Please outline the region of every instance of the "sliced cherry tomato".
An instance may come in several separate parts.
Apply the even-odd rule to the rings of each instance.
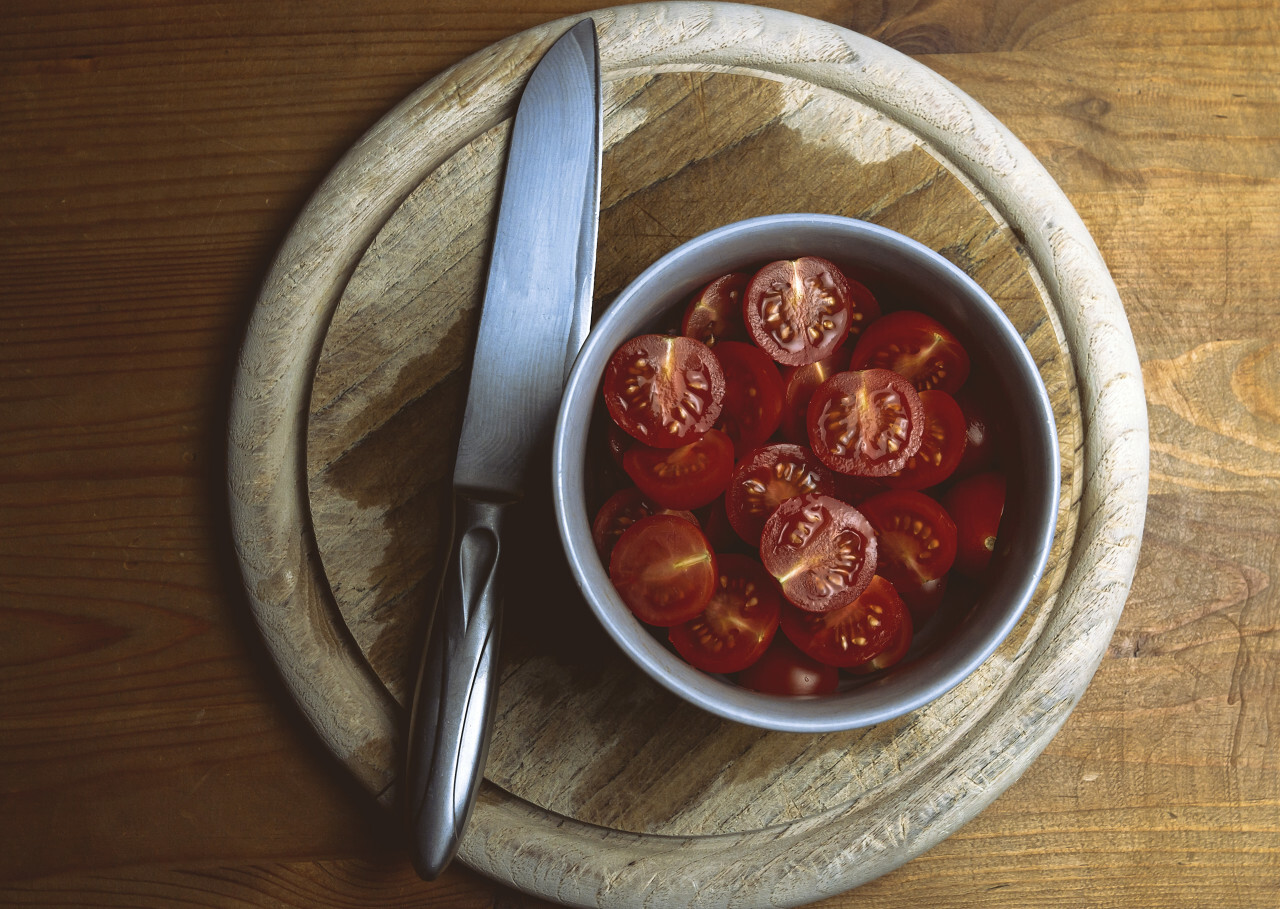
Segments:
[[[833,263],[819,257],[802,257],[794,260],[779,260],[764,266],[749,280],[744,297],[743,318],[751,338],[772,358],[787,365],[798,365],[815,361],[830,355],[843,343],[849,333],[853,300],[851,287],[847,278]]]
[[[721,495],[707,505],[700,507],[694,513],[707,538],[716,552],[747,552],[745,545],[730,524],[726,513],[725,496]]]
[[[865,662],[848,667],[848,671],[856,675],[868,675],[894,666],[904,658],[910,647],[913,637],[913,618],[909,607],[894,639],[885,650]]]
[[[784,606],[780,621],[782,632],[803,652],[825,664],[845,668],[863,664],[887,650],[893,645],[902,626],[909,621],[907,608],[891,583],[879,576],[874,576],[862,594],[839,608],[820,613]]]
[[[966,445],[961,461],[953,475],[958,478],[987,470],[994,466],[999,445],[997,426],[992,422],[990,392],[985,392],[971,381],[957,393],[956,399],[966,420]]]
[[[943,577],[951,568],[956,556],[957,542],[956,526],[951,517],[938,502],[921,492],[904,490],[892,490],[875,495],[861,503],[859,507],[876,532],[878,544],[877,555],[877,572],[895,585],[899,591],[923,592],[924,583]]]
[[[786,368],[782,374],[784,389],[784,406],[781,427],[782,436],[788,441],[804,445],[809,445],[807,413],[808,405],[815,390],[824,382],[836,373],[848,370],[849,349],[843,346],[831,355],[815,362]]]
[[[730,524],[739,536],[753,547],[758,546],[765,522],[781,503],[796,496],[814,493],[833,495],[835,490],[835,475],[819,461],[808,448],[787,443],[779,443],[754,449],[734,467],[726,493],[726,511]]]
[[[900,471],[882,478],[881,482],[888,488],[919,490],[934,486],[949,478],[961,462],[966,444],[966,426],[964,414],[955,399],[945,391],[927,390],[919,393],[924,413],[924,427],[919,449],[910,457]]]
[[[897,588],[909,610],[914,628],[919,629],[925,628],[942,605],[951,586],[950,580],[954,577],[954,573],[950,572],[938,578],[922,582],[918,588],[912,589]]]
[[[725,554],[717,557],[719,581],[704,611],[696,617],[670,629],[669,638],[678,653],[695,668],[714,673],[735,673],[756,662],[768,647],[778,628],[781,600],[773,581],[756,559],[743,555]]]
[[[847,337],[848,347],[862,335],[870,324],[881,316],[881,306],[871,289],[853,278],[846,275],[851,291],[850,324],[849,333]]]
[[[674,448],[693,441],[714,426],[720,414],[724,393],[724,377],[718,360],[705,344],[687,337],[650,334],[636,337],[621,345],[607,364],[602,384],[606,406],[612,419],[629,434],[646,445],[659,448]]]
[[[652,625],[667,627],[689,621],[705,609],[715,589],[718,578],[715,556],[701,530],[694,524],[670,514],[655,514],[637,521],[619,537],[610,558],[609,576],[621,598],[638,619]]]
[[[884,477],[901,469],[920,446],[924,428],[924,412],[918,393],[904,376],[882,369],[838,373],[822,384],[814,393],[808,408],[809,435],[812,448],[822,462],[834,470],[857,476]]]
[[[917,311],[903,310],[886,314],[869,325],[858,341],[851,356],[850,369],[884,368],[906,376],[918,390],[939,389],[954,394],[963,384],[970,371],[969,354],[954,335],[936,319]]]
[[[682,321],[681,334],[713,347],[720,341],[731,340],[745,341],[748,337],[742,318],[742,301],[749,273],[735,272],[720,277],[710,282],[696,293],[687,303]]]
[[[859,510],[835,498],[818,493],[790,498],[779,505],[765,523],[760,540],[760,557],[765,569],[778,581],[787,600],[805,610],[820,612],[836,610],[857,598],[870,582],[877,561],[877,544],[874,530]]]
[[[1002,473],[985,472],[962,479],[949,489],[941,501],[954,520],[957,530],[957,551],[954,566],[960,573],[972,578],[981,578],[986,571],[995,549],[999,526],[1004,510],[1006,495],[1006,480]]]
[[[824,665],[801,651],[783,635],[776,635],[768,649],[756,662],[736,676],[737,683],[745,688],[767,694],[787,696],[807,696],[829,694],[836,691],[839,681],[839,673],[835,667]]]
[[[645,498],[637,487],[626,487],[613,494],[598,511],[592,526],[592,536],[598,552],[606,564],[618,538],[637,521],[656,513],[669,513],[696,524],[697,520],[691,511],[663,509]]]
[[[725,381],[725,391],[720,418],[716,425],[734,441],[735,453],[739,457],[766,442],[778,428],[782,416],[784,388],[782,378],[774,361],[758,347],[743,342],[724,341],[717,345],[714,352],[720,362]]]
[[[732,441],[722,431],[712,429],[695,441],[674,449],[655,448],[645,445],[635,445],[624,454],[623,463],[626,472],[643,493],[655,503],[667,509],[693,509],[709,504],[725,491],[734,466]]]

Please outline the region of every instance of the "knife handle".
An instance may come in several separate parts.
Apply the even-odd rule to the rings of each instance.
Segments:
[[[498,677],[497,656],[501,613],[497,579],[500,553],[500,529],[507,503],[481,500],[457,492],[453,544],[423,654],[411,712],[406,775],[411,856],[415,868],[425,880],[434,880],[456,853],[481,780],[488,749]]]

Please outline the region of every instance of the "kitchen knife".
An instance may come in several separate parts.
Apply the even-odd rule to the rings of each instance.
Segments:
[[[504,517],[510,505],[520,499],[527,483],[550,482],[550,477],[526,477],[537,452],[548,445],[567,374],[589,330],[599,207],[602,114],[597,39],[593,20],[583,19],[557,40],[535,67],[524,88],[514,122],[453,481],[455,496],[453,543],[423,654],[412,707],[407,753],[406,790],[413,864],[423,879],[434,879],[455,856],[483,774],[496,691],[501,602],[498,573],[504,546],[521,544],[503,538]]]

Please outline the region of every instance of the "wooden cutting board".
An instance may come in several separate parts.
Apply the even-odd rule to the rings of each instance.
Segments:
[[[597,627],[561,565],[546,490],[532,493],[508,597],[498,714],[485,783],[460,855],[471,867],[546,898],[582,905],[781,905],[807,902],[874,878],[945,838],[1004,790],[1043,749],[1083,692],[1117,621],[1136,561],[1146,494],[1146,421],[1136,354],[1110,277],[1072,207],[1027,151],[978,105],[922,66],[874,42],[828,24],[776,11],[725,4],[666,3],[597,12],[605,86],[605,149],[596,297],[597,312],[646,265],[683,241],[729,221],[776,211],[830,212],[871,220],[912,236],[964,267],[1007,310],[1038,362],[1055,406],[1063,468],[1057,540],[1049,571],[1023,621],[998,652],[958,689],[907,717],[866,730],[818,736],[763,732],[717,719],[675,699],[634,668]],[[386,116],[342,161],[299,217],[266,283],[246,339],[233,398],[229,478],[237,547],[256,619],[289,687],[321,737],[375,798],[394,808],[404,709],[448,540],[451,473],[510,120],[524,77],[569,20],[517,34],[440,75]]]

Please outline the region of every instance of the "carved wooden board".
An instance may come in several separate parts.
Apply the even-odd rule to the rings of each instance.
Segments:
[[[1136,559],[1146,492],[1146,432],[1140,376],[1122,308],[1101,260],[1070,206],[1028,153],[976,104],[921,66],[847,30],[775,11],[715,4],[651,4],[597,13],[605,80],[605,150],[596,303],[600,309],[645,266],[682,241],[726,222],[769,212],[816,211],[866,218],[917,238],[963,267],[1007,310],[1037,359],[1054,403],[1064,469],[1058,535],[1050,570],[1024,620],[997,653],[957,690],[903,719],[858,732],[813,736],[768,733],[720,720],[676,700],[632,667],[596,626],[558,561],[549,504],[534,497],[508,603],[500,702],[486,782],[460,855],[472,867],[545,897],[583,905],[780,905],[807,902],[878,876],[949,835],[1009,785],[1049,741],[1086,687],[1120,613]],[[519,34],[443,74],[388,115],[344,160],[301,215],[264,289],[242,357],[233,403],[230,483],[237,545],[255,614],[283,675],[323,739],[374,796],[393,806],[403,708],[448,539],[449,483],[512,106],[526,74],[568,21]]]

